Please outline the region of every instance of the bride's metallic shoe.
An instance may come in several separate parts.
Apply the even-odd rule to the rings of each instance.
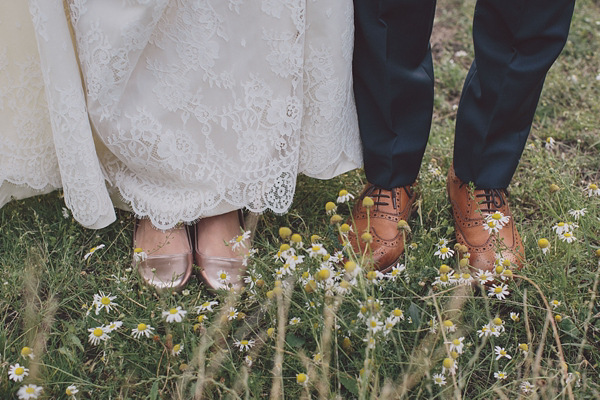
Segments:
[[[238,293],[243,286],[243,275],[245,271],[243,264],[243,259],[239,258],[234,258],[207,256],[199,252],[199,246],[196,242],[195,250],[196,263],[199,267],[199,276],[209,288],[216,290],[221,289],[228,290],[233,289]],[[238,210],[238,216],[241,228],[245,231],[245,224],[242,210]],[[198,228],[199,224],[196,224],[196,241],[198,240]]]
[[[180,226],[172,229],[185,229],[188,242],[189,251],[181,254],[146,254],[142,257],[134,252],[133,268],[137,266],[139,275],[145,283],[155,288],[158,292],[173,291],[179,291],[183,289],[187,283],[191,275],[193,268],[193,262],[192,243],[188,226]],[[136,219],[133,237],[134,247],[138,242],[139,236],[138,232],[139,220]]]

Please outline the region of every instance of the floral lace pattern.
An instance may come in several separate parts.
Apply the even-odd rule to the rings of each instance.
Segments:
[[[116,3],[97,0],[69,0],[67,9],[75,36],[76,50],[72,48],[65,13],[44,0],[30,0],[31,20],[35,26],[49,106],[28,103],[11,108],[11,112],[46,112],[46,129],[50,119],[55,147],[40,151],[59,165],[67,204],[77,220],[86,226],[99,227],[111,221],[109,190],[118,193],[138,216],[149,217],[158,228],[167,229],[179,223],[244,207],[257,212],[269,209],[282,214],[291,206],[298,172],[326,179],[361,165],[360,142],[352,94],[351,63],[353,33],[351,0],[193,0],[124,0]],[[51,53],[59,46],[65,53],[77,51],[79,64],[73,59]],[[0,110],[9,97],[0,91]],[[79,66],[83,79],[74,72]],[[0,63],[4,60],[0,41]],[[38,79],[38,92],[44,90]],[[0,169],[7,166],[0,158]]]

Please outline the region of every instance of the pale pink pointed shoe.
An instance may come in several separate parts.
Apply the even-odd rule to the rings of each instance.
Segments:
[[[243,259],[237,258],[216,257],[204,255],[198,251],[198,247],[197,241],[199,236],[197,232],[198,228],[198,224],[196,224],[196,240],[195,253],[196,263],[199,267],[199,277],[208,287],[214,290],[228,290],[233,289],[238,293],[243,286],[243,275],[245,271],[243,264]],[[238,216],[241,228],[245,231],[245,224],[242,210],[238,210]],[[222,281],[226,276],[228,277],[226,284]],[[224,275],[219,279],[219,274]]]
[[[193,260],[192,243],[188,226],[173,229],[185,229],[188,240],[189,249],[186,253],[176,254],[160,254],[156,255],[148,254],[143,261],[133,261],[133,267],[137,266],[139,275],[145,283],[155,288],[159,293],[167,291],[181,291],[186,285],[191,275],[193,268]],[[139,238],[138,233],[139,220],[136,219],[133,237],[134,247]]]

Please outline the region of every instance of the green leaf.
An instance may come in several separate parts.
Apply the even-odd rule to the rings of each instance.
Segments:
[[[349,391],[356,396],[358,396],[358,389],[357,384],[355,379],[353,379],[345,377],[340,376],[340,381],[343,386]]]
[[[420,325],[420,310],[418,306],[414,303],[412,301],[408,309],[409,316],[410,316],[414,325],[414,326],[419,327]]]
[[[81,343],[80,339],[75,335],[74,334],[70,334],[69,337],[69,339],[77,348],[83,352],[85,350]]]
[[[156,400],[158,396],[158,389],[159,381],[155,381],[152,386],[149,397],[150,397],[151,400]]]
[[[286,336],[286,342],[289,346],[294,347],[300,347],[304,345],[306,341],[304,338],[296,336],[290,333],[289,332]]]

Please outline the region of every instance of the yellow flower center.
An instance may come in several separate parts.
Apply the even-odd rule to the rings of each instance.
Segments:
[[[312,245],[312,251],[314,252],[318,252],[320,250],[320,246],[318,246],[314,245],[313,247]]]
[[[24,391],[28,394],[33,394],[35,391],[35,389],[31,387],[29,387]]]
[[[499,355],[506,356],[507,352],[505,350],[501,350],[500,353],[501,354]]]
[[[143,252],[143,249],[138,247],[139,248],[135,248],[134,251],[134,253],[139,253]]]
[[[202,304],[202,308],[203,307],[205,308],[210,306],[210,303],[209,302],[205,302]]]
[[[440,281],[443,282],[448,282],[448,276],[445,274],[441,274],[440,277]]]
[[[297,383],[301,383],[299,384],[305,383],[307,379],[307,375],[303,373],[301,373],[297,375],[296,380],[297,378]]]
[[[239,343],[242,343],[240,344],[246,346],[250,343],[249,342],[248,340],[243,340]]]
[[[290,249],[290,245],[286,244],[282,244],[280,247],[280,251],[282,252],[286,251]]]
[[[326,269],[321,269],[318,273],[318,275],[319,279],[324,280],[328,279],[330,276],[330,271]]]
[[[347,289],[350,285],[347,281],[343,281],[340,283],[340,287],[344,288],[342,289]]]
[[[203,321],[205,317],[204,315],[199,315],[197,318],[198,322],[201,322],[199,323],[203,322]]]
[[[492,216],[492,219],[496,220],[500,220],[502,217],[502,216],[499,212],[495,212]]]
[[[177,309],[175,308],[173,308],[169,310],[169,313],[172,315],[177,313]]]
[[[403,311],[399,309],[395,309],[394,311],[393,309],[393,314],[394,316],[399,317],[403,315]]]
[[[68,396],[71,396],[72,394],[71,390],[68,388],[67,387],[66,391],[65,391]]]
[[[342,197],[348,195],[348,191],[343,189],[341,191],[340,189],[339,196],[340,197]]]
[[[446,247],[442,247],[440,250],[441,253],[443,254],[447,253],[449,249]]]
[[[368,280],[372,280],[376,278],[377,276],[376,272],[374,271],[369,271],[367,274],[367,278]]]
[[[374,320],[373,319],[370,323],[371,327],[374,328],[377,326],[377,322]]]
[[[439,269],[440,273],[447,274],[449,271],[450,273],[450,267],[448,265],[444,264],[442,264]]]
[[[219,276],[221,280],[225,280],[227,278],[227,274],[225,273],[221,273]]]
[[[453,344],[457,346],[460,345],[460,340],[458,339],[454,339],[453,342]]]
[[[597,190],[598,188],[599,187],[595,184],[591,184],[590,183],[589,188],[593,190]]]
[[[109,305],[111,301],[110,300],[109,298],[105,296],[106,297],[102,297],[101,302],[104,305]]]
[[[567,237],[571,237],[572,236],[571,233],[567,232],[563,234],[565,235],[563,236]]]
[[[235,316],[235,312],[234,311],[230,311],[229,314],[230,317],[234,317]]]
[[[22,351],[21,349],[21,353],[23,356],[27,356],[31,354],[31,349],[28,347],[23,347]]]
[[[538,242],[538,246],[543,249],[543,248],[547,248],[549,246],[549,242],[548,239],[544,238],[540,238]]]
[[[463,273],[462,276],[463,279],[467,280],[471,278],[471,275],[468,273]]]
[[[325,206],[326,211],[331,211],[335,209],[336,207],[335,203],[331,202],[327,202]]]
[[[97,337],[101,337],[103,334],[104,333],[102,329],[100,328],[95,328],[93,331],[93,335]]]
[[[361,312],[361,313],[365,314],[367,312],[367,308],[363,306],[363,308],[362,306],[360,310]]]
[[[236,238],[236,242],[239,243],[243,241],[244,237],[241,235]]]
[[[502,293],[502,287],[496,287],[494,290],[494,294],[495,292],[497,294]]]
[[[138,324],[137,329],[139,331],[145,331],[147,329],[147,325],[143,323],[139,323],[141,324]]]
[[[179,352],[181,347],[180,344],[176,344],[173,348],[173,352],[177,353],[178,352]]]
[[[524,351],[528,351],[528,345],[525,343],[521,343],[520,345],[519,343],[519,348]]]
[[[494,228],[496,226],[496,222],[494,221],[489,221],[487,225],[491,228]]]
[[[443,361],[443,366],[448,369],[452,368],[454,365],[454,360],[451,358],[445,358]]]
[[[20,376],[21,375],[24,373],[24,368],[20,367],[19,367],[17,368],[16,368],[14,372],[15,374]]]
[[[454,325],[452,321],[448,320],[445,320],[443,323],[445,327],[452,327]]]
[[[301,242],[302,240],[302,239],[301,235],[297,234],[293,234],[291,237],[291,241],[297,243]]]
[[[566,224],[563,222],[559,222],[557,225],[557,226],[562,227]]]
[[[503,324],[503,322],[501,318],[497,317],[493,320],[494,325],[499,326]]]

